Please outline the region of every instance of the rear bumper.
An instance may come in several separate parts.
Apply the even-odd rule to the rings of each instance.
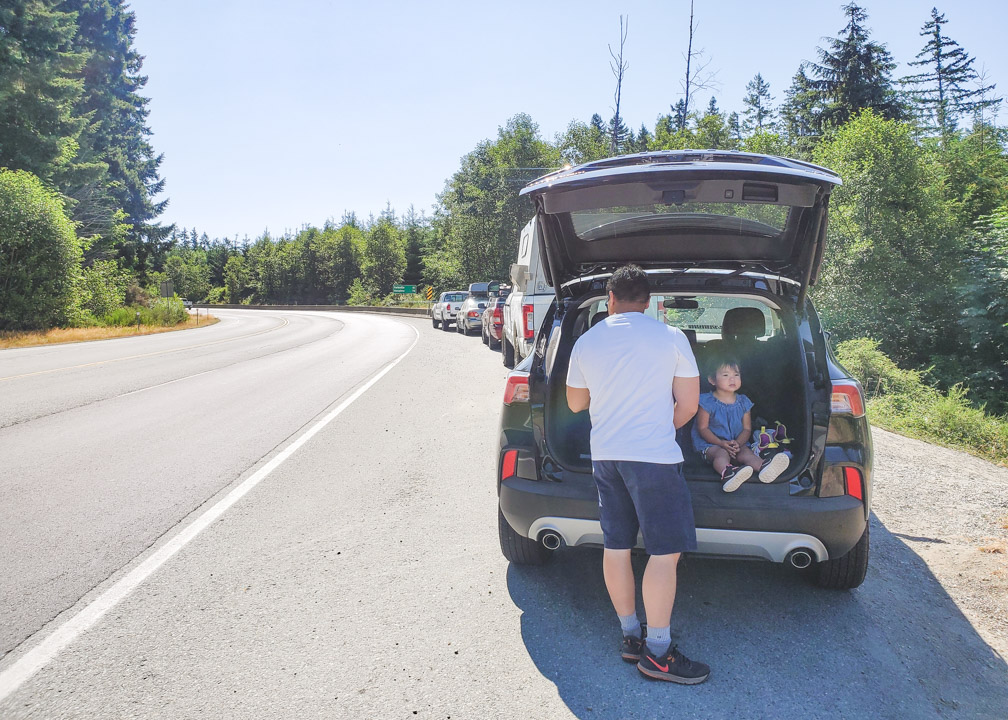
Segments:
[[[787,483],[768,485],[744,485],[733,494],[722,493],[719,483],[690,482],[698,540],[698,554],[760,558],[781,563],[791,550],[802,548],[810,550],[818,562],[841,556],[854,547],[864,531],[866,519],[863,503],[852,497],[791,497]],[[598,500],[593,484],[566,482],[544,482],[514,477],[501,481],[499,499],[501,511],[514,530],[523,536],[538,539],[545,530],[556,532],[569,545],[602,545],[602,535],[598,519]]]
[[[474,318],[468,318],[461,315],[456,321],[464,327],[467,327],[468,329],[481,328],[482,324],[481,318],[478,317]]]

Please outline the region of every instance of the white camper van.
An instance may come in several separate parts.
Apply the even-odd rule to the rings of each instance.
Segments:
[[[504,366],[512,367],[530,354],[538,329],[551,302],[555,298],[554,290],[547,282],[543,273],[539,256],[540,251],[537,226],[534,218],[521,230],[517,260],[511,267],[512,290],[504,306],[501,349]]]

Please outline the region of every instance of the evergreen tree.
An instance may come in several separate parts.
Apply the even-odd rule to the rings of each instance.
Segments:
[[[403,232],[405,244],[406,266],[403,277],[404,284],[421,285],[424,279],[423,274],[423,248],[426,222],[422,215],[418,216],[412,204],[403,219]]]
[[[643,122],[636,138],[634,152],[647,152],[652,141],[652,136],[644,123]]]
[[[591,116],[590,125],[600,133],[603,135],[605,135],[607,131],[606,125],[599,114],[597,112]]]
[[[675,105],[671,106],[672,114],[672,120],[675,130],[681,131],[686,130],[688,118],[688,111],[686,102],[684,99],[680,99]]]
[[[623,118],[617,115],[613,115],[608,124],[606,133],[610,140],[610,154],[617,155],[626,152],[628,143],[633,139],[633,133],[628,128],[623,120]]]
[[[168,200],[154,201],[165,185],[158,172],[163,156],[156,154],[149,140],[152,131],[146,126],[149,100],[139,94],[148,79],[140,73],[144,59],[133,47],[136,34],[134,13],[127,9],[125,0],[61,0],[59,9],[77,14],[79,29],[73,43],[74,49],[86,58],[83,70],[83,92],[76,110],[90,119],[81,137],[82,158],[108,166],[108,180],[102,185],[75,183],[69,190],[88,210],[84,219],[94,224],[108,245],[115,239],[107,230],[116,220],[106,215],[109,207],[121,209],[126,215],[118,223],[126,225],[124,234],[116,249],[123,262],[142,276],[168,250],[166,240],[172,230],[151,222],[164,211]]]
[[[790,145],[792,153],[797,157],[808,158],[819,137],[818,129],[821,125],[821,115],[823,110],[820,93],[815,89],[813,82],[806,74],[806,63],[802,63],[792,79],[792,83],[786,94],[786,99],[780,110],[782,130]]]
[[[736,143],[740,143],[742,138],[741,133],[741,128],[738,113],[733,111],[729,116],[726,124],[729,137]]]
[[[825,107],[821,115],[822,123],[818,130],[825,126],[836,127],[845,123],[862,109],[870,108],[887,119],[900,119],[904,113],[892,85],[891,74],[895,64],[885,45],[869,40],[869,30],[866,26],[867,12],[853,1],[842,8],[848,20],[839,37],[830,39],[827,49],[817,48],[820,62],[810,67],[817,79],[812,85],[820,93]]]
[[[78,140],[86,121],[74,110],[84,87],[79,75],[85,57],[73,48],[76,26],[73,14],[53,7],[53,3],[45,0],[24,0],[16,3],[6,2],[0,4],[0,167],[26,170],[51,185],[72,173],[79,146]]]
[[[770,94],[769,85],[758,72],[746,87],[747,92],[743,100],[744,107],[743,114],[744,118],[743,127],[748,133],[768,131],[772,130],[775,113],[771,106],[774,99]]]
[[[924,68],[922,72],[902,78],[901,82],[908,88],[908,93],[919,114],[922,126],[945,137],[955,131],[959,117],[999,103],[999,99],[986,97],[987,93],[994,89],[994,85],[969,87],[979,78],[972,66],[974,61],[959,44],[943,33],[942,26],[948,22],[934,7],[931,13],[931,20],[924,24],[920,36],[928,38],[928,42],[909,65]]]

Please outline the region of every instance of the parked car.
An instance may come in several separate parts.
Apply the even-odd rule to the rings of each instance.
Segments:
[[[500,349],[503,325],[503,311],[509,292],[505,291],[491,299],[482,315],[482,337],[484,344],[495,350]]]
[[[455,290],[441,293],[436,302],[432,304],[431,309],[432,324],[434,328],[440,327],[447,332],[449,323],[454,322],[458,311],[467,295],[464,291]]]
[[[511,267],[512,290],[503,311],[502,349],[502,360],[505,366],[510,368],[530,354],[533,339],[554,296],[554,291],[547,281],[540,258],[540,247],[537,224],[534,218],[521,230],[517,260]]]
[[[683,472],[692,494],[699,554],[763,559],[809,570],[821,587],[856,588],[863,581],[868,563],[872,476],[872,445],[861,386],[835,359],[807,291],[817,278],[825,243],[828,199],[841,178],[827,169],[790,159],[727,151],[667,151],[614,158],[547,175],[522,190],[535,201],[549,261],[547,275],[556,292],[530,355],[507,377],[501,421],[497,480],[501,550],[512,563],[541,564],[560,546],[599,545],[602,541],[591,461],[589,412],[571,413],[566,401],[565,382],[573,343],[606,311],[605,281],[616,268],[631,260],[648,271],[652,297],[647,313],[685,331],[701,367],[702,392],[712,351],[730,349],[741,361],[742,389],[755,403],[752,413],[757,425],[783,423],[791,465],[774,483],[749,482],[730,494],[722,491],[720,478],[692,447],[689,424],[677,435],[685,457]]]
[[[489,283],[484,282],[469,284],[469,291],[458,312],[456,322],[456,328],[458,332],[467,335],[479,329],[481,325],[481,316],[489,300]]]
[[[181,298],[181,301],[185,309],[190,309],[194,306],[193,305],[192,301],[187,298]]]

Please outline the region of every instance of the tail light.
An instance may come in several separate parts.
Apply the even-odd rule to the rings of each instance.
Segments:
[[[853,382],[840,382],[833,384],[831,400],[831,411],[834,413],[844,413],[853,415],[855,417],[862,417],[864,414],[864,403],[859,385]]]
[[[499,307],[493,310],[492,316],[494,323],[498,323],[502,322],[502,313]]]
[[[847,495],[851,496],[863,501],[863,490],[862,475],[858,469],[851,467],[844,467],[843,471],[845,483],[845,490]]]
[[[529,396],[528,373],[513,373],[507,377],[504,398],[504,405],[510,405],[516,402],[528,402]]]
[[[534,337],[534,304],[523,304],[522,309],[524,336],[525,340],[532,340]]]
[[[503,456],[501,466],[501,478],[502,480],[515,475],[516,473],[516,469],[518,450],[506,450]]]
[[[479,317],[479,313],[476,311],[469,311],[468,313],[468,317],[471,318],[475,318]]]

